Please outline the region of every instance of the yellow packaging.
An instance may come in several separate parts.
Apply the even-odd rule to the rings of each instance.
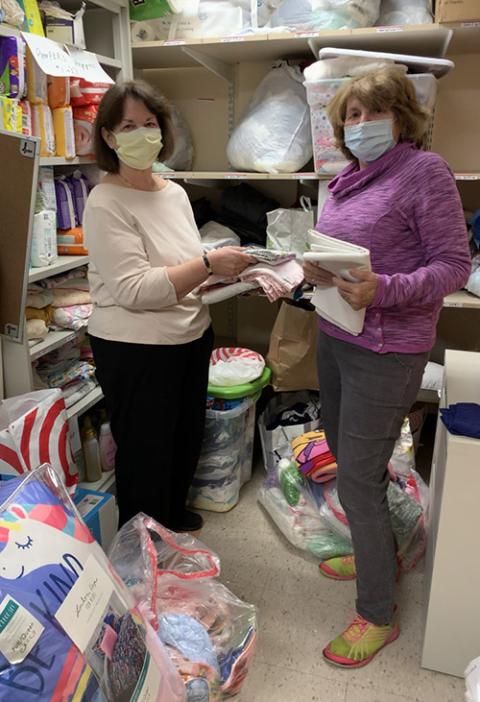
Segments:
[[[22,4],[25,14],[25,27],[24,31],[32,33],[44,37],[45,35],[42,24],[37,0],[22,0],[21,4]]]
[[[0,128],[12,132],[22,133],[22,110],[18,100],[1,96],[0,97]]]
[[[56,148],[56,155],[71,159],[75,157],[75,141],[73,123],[73,114],[71,106],[59,108],[53,110],[53,120]]]
[[[47,104],[48,95],[47,88],[47,75],[44,73],[35,60],[29,48],[27,47],[26,59],[27,73],[27,99],[32,105],[43,104]]]
[[[33,127],[34,136],[39,137],[41,141],[40,148],[40,156],[55,156],[55,138],[52,115],[50,108],[45,105],[35,105],[32,107]]]

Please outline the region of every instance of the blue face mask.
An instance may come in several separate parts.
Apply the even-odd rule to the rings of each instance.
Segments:
[[[374,120],[352,125],[348,125],[344,127],[344,141],[346,146],[359,161],[368,163],[376,160],[393,147],[396,143],[393,134],[393,123],[391,119],[384,119],[382,120]]]

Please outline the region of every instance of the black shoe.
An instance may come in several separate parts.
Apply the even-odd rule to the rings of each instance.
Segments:
[[[189,510],[185,510],[179,522],[174,526],[173,530],[179,532],[184,532],[197,531],[201,529],[204,525],[204,521],[202,516],[196,513]]]

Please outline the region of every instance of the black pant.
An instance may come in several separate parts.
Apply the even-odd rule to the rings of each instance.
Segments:
[[[213,333],[210,327],[199,340],[180,345],[148,345],[105,340],[91,336],[91,342],[98,380],[102,388],[111,418],[112,433],[117,445],[116,466],[116,486],[121,525],[141,511],[152,517],[165,526],[175,528],[181,521],[190,485],[199,459],[204,429],[209,360],[213,344]]]

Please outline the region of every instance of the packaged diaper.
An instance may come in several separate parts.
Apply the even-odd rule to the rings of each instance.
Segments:
[[[35,60],[29,48],[27,47],[26,57],[27,73],[27,97],[29,102],[33,105],[47,103],[47,77]]]
[[[25,15],[21,6],[17,0],[0,0],[0,21],[12,26],[20,29],[23,27],[25,19]]]
[[[0,97],[0,128],[11,132],[22,133],[22,111],[18,100],[1,96]]]
[[[39,167],[39,170],[37,184],[37,188],[36,211],[39,212],[42,210],[50,210],[56,213],[56,198],[54,178],[54,169],[50,166]]]
[[[25,52],[23,40],[19,37],[0,37],[0,94],[12,98],[20,98],[24,95],[25,89]]]
[[[55,137],[52,114],[50,108],[46,105],[41,104],[32,106],[33,126],[33,134],[41,139],[40,149],[40,156],[48,157],[49,156],[55,156],[56,151],[55,142]]]
[[[48,210],[44,210],[34,215],[33,223],[30,263],[32,267],[40,267],[49,266],[57,261],[56,219],[55,212]]]
[[[77,223],[73,197],[69,181],[66,176],[61,176],[55,179],[55,186],[57,209],[57,225],[59,229],[71,229],[76,227]]]
[[[37,0],[21,0],[22,5],[25,13],[25,18],[24,31],[42,36],[45,36],[41,19]]]
[[[98,105],[87,105],[80,107],[74,107],[73,112],[75,140],[75,147],[77,155],[80,156],[95,158],[94,145],[94,126],[98,110]]]
[[[70,79],[66,77],[47,76],[47,87],[48,105],[53,110],[62,107],[67,107],[70,103]]]
[[[85,702],[148,700],[152,702],[187,702],[184,687],[160,640],[137,608],[128,590],[118,577],[102,549],[93,538],[53,469],[44,465],[23,479],[13,479],[0,484],[0,600],[2,604],[2,646],[0,654],[0,698],[12,702],[46,702],[74,700]],[[19,637],[24,646],[14,645]]]
[[[26,100],[21,100],[20,105],[22,116],[22,134],[25,136],[32,136],[33,132],[32,111],[30,103]]]
[[[53,121],[56,146],[56,155],[71,159],[75,157],[75,140],[73,124],[73,114],[72,109],[69,105],[68,107],[61,107],[53,110]]]
[[[71,97],[70,103],[74,107],[79,107],[87,105],[99,105],[105,94],[111,86],[106,83],[92,83],[83,79],[71,79],[70,85]]]
[[[83,215],[89,190],[88,180],[80,170],[75,170],[70,179],[71,187],[73,190],[74,204],[77,222],[81,225],[83,219]]]
[[[77,227],[67,230],[59,229],[57,233],[57,241],[58,253],[61,255],[88,255],[88,251],[85,247],[84,242],[84,233],[82,227]]]

